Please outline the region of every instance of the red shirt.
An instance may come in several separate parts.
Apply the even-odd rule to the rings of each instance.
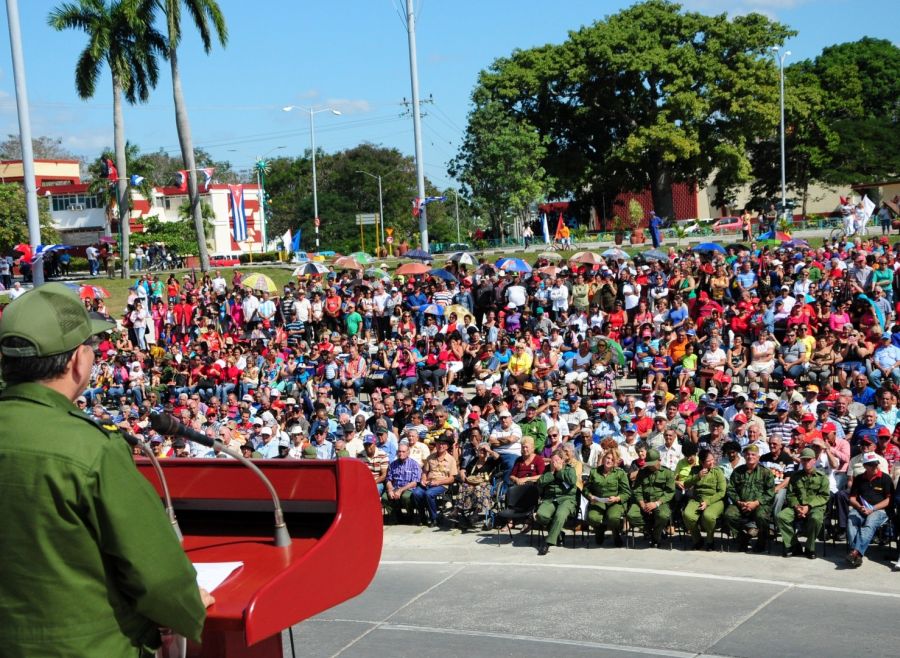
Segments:
[[[516,460],[510,475],[519,478],[538,476],[543,474],[546,468],[543,458],[539,455],[534,455],[533,459],[530,464],[526,464],[522,457]]]

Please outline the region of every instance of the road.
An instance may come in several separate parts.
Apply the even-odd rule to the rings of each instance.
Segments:
[[[639,540],[635,549],[583,546],[552,549],[547,557],[539,557],[526,537],[502,538],[499,547],[494,534],[400,527],[386,527],[382,563],[374,582],[364,594],[293,628],[296,655],[387,658],[481,656],[545,657],[550,655],[627,657],[632,656],[712,657],[717,656],[848,656],[864,652],[866,656],[896,656],[899,651],[895,626],[900,603],[900,572],[893,572],[880,547],[871,548],[873,558],[856,571],[843,566],[844,547],[829,545],[827,557],[814,560],[722,552],[690,552],[676,541],[673,550],[650,549]],[[291,656],[289,636],[285,634],[286,655]]]

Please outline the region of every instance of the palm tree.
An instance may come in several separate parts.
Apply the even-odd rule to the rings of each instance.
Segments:
[[[188,188],[191,213],[196,231],[200,261],[202,271],[209,271],[209,257],[204,230],[204,222],[197,183],[196,165],[189,120],[182,91],[177,51],[181,38],[181,13],[183,4],[199,33],[206,53],[211,52],[212,42],[212,29],[223,48],[227,42],[228,34],[223,15],[216,0],[157,0],[165,16],[168,39],[166,55],[170,63],[177,130],[185,168],[188,176]]]
[[[158,79],[157,55],[165,51],[165,41],[146,18],[153,15],[154,0],[80,0],[77,4],[64,2],[50,13],[47,23],[56,30],[75,29],[84,31],[90,37],[76,64],[75,79],[77,92],[82,99],[93,98],[102,64],[107,63],[111,73],[113,97],[115,162],[118,170],[117,202],[122,241],[122,278],[129,278],[129,242],[128,179],[126,161],[122,95],[130,103],[145,102]]]

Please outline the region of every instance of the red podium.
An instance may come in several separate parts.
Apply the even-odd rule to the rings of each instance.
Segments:
[[[184,540],[184,549],[193,563],[241,561],[244,565],[213,592],[216,603],[209,608],[201,646],[189,646],[188,656],[240,658],[283,657],[281,631],[364,591],[378,568],[382,546],[381,505],[370,470],[360,460],[342,459],[333,461],[293,460],[255,460],[256,465],[268,476],[280,497],[286,523],[292,538],[292,546],[281,548],[274,546],[272,501],[265,487],[253,472],[232,459],[161,459]],[[161,492],[155,473],[146,460],[137,459],[139,471]]]

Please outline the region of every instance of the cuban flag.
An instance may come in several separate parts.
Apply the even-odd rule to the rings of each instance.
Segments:
[[[215,167],[206,167],[208,168],[203,168],[199,171],[203,174],[204,178],[202,185],[208,189],[212,182],[215,171]]]
[[[445,201],[447,197],[443,196],[429,196],[424,199],[424,201],[422,205],[426,205],[433,202],[438,201]]]
[[[419,217],[421,211],[424,206],[421,199],[417,197],[412,202],[412,213],[413,217]]]
[[[130,177],[130,186],[136,187],[142,184],[145,179],[144,177],[137,174],[132,174]]]
[[[243,189],[243,185],[228,185],[229,199],[229,204],[233,221],[232,232],[232,236],[236,242],[247,241],[247,225]]]
[[[187,191],[187,170],[180,170],[175,173],[176,187],[181,191]]]

